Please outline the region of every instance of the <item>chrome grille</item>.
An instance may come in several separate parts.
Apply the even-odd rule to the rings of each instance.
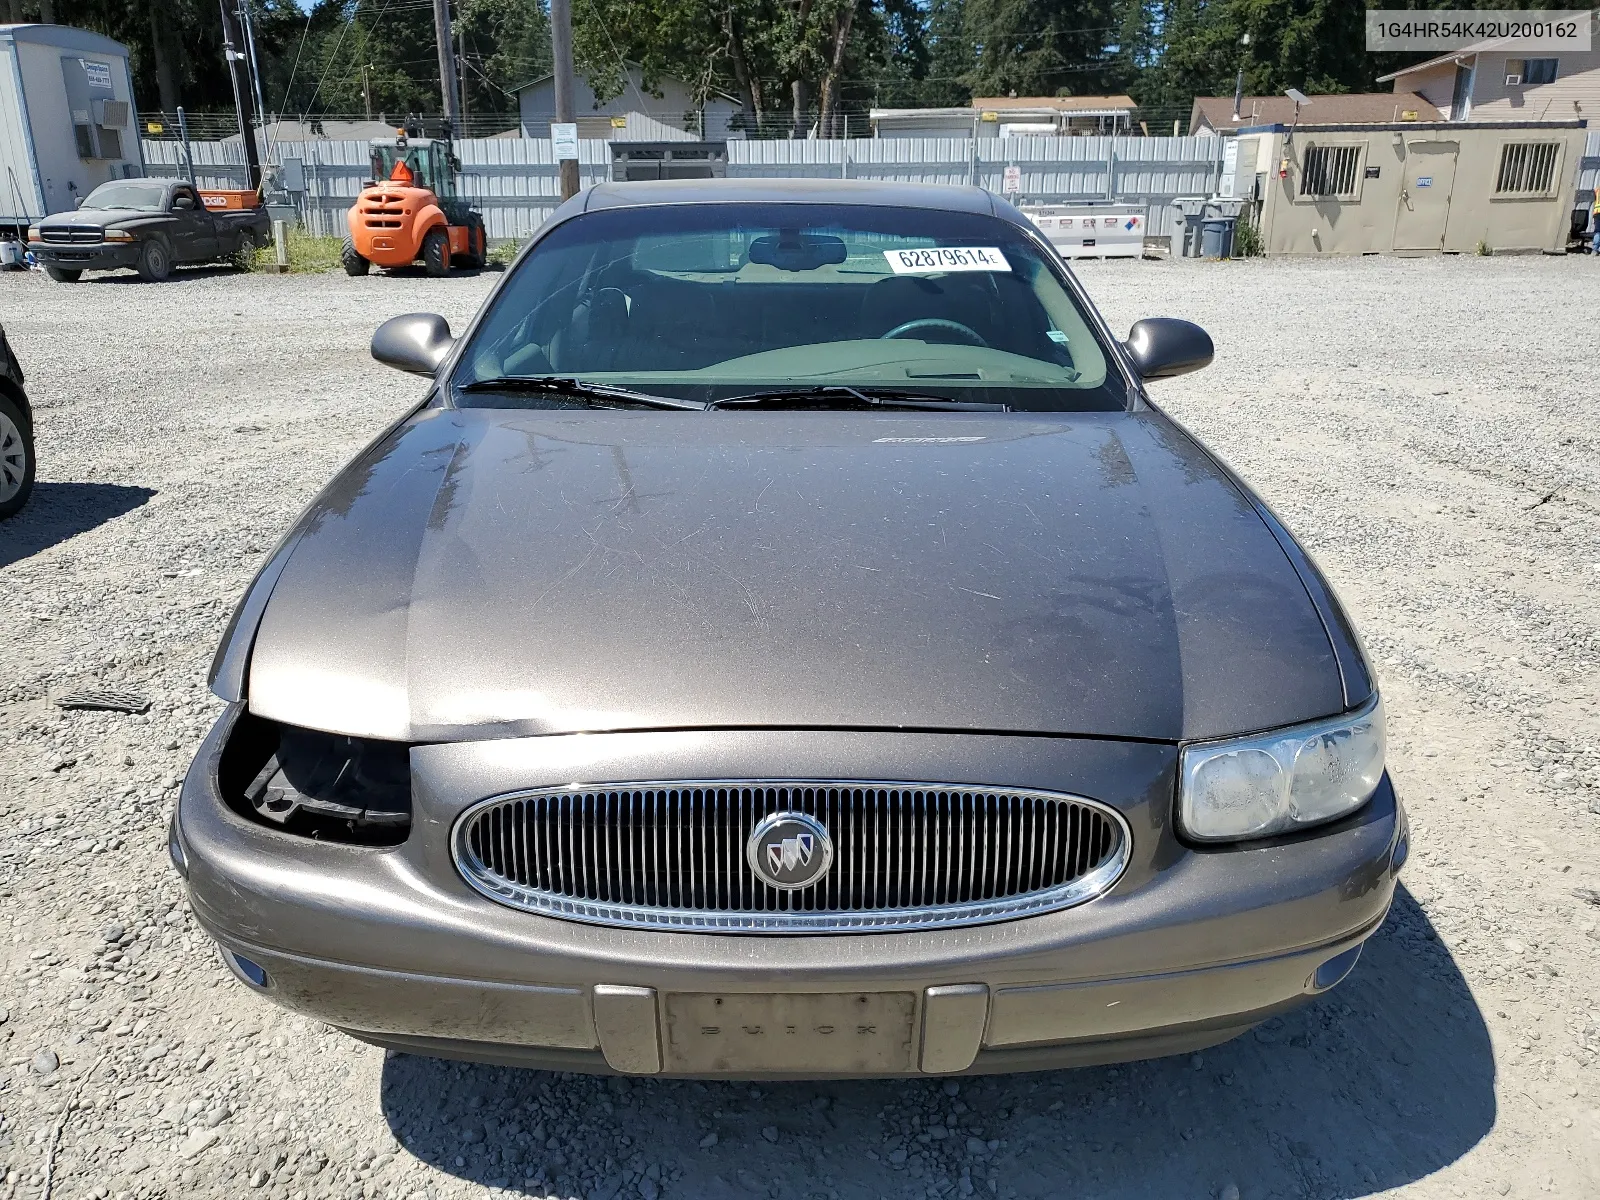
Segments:
[[[1117,812],[1091,800],[1049,792],[920,783],[792,780],[722,780],[572,786],[498,796],[472,807],[455,826],[454,855],[464,879],[490,898],[520,909],[599,924],[749,933],[792,933],[921,928],[993,922],[1067,907],[1101,894],[1116,880],[1127,860],[1130,835]],[[761,818],[778,811],[804,812],[823,822],[834,844],[833,866],[817,884],[789,892],[765,885],[746,864],[746,841]]]
[[[40,230],[41,241],[52,243],[100,243],[103,239],[103,230],[97,227],[65,226],[42,226]]]

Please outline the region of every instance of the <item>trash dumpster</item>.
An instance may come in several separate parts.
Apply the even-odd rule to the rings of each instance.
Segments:
[[[1234,231],[1237,218],[1233,216],[1206,217],[1202,223],[1201,242],[1201,256],[1207,258],[1227,258],[1232,256]]]

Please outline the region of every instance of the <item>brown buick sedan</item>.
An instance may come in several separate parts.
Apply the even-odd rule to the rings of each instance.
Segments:
[[[237,608],[211,678],[229,707],[197,754],[171,829],[171,854],[199,917],[243,985],[366,1040],[419,1053],[573,1070],[710,1077],[890,1076],[1032,1069],[1170,1054],[1219,1042],[1339,984],[1387,913],[1409,837],[1385,764],[1382,709],[1356,634],[1314,563],[1251,490],[1150,400],[1147,383],[1209,363],[1211,340],[1185,321],[1147,319],[1119,341],[1028,219],[980,189],[824,181],[603,184],[560,207],[458,338],[438,316],[396,317],[373,338],[378,359],[429,379],[427,394],[337,476],[287,534]]]

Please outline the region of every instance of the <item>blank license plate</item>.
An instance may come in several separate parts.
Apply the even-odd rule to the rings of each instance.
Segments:
[[[793,1072],[804,1074],[839,1073],[897,1073],[912,1069],[913,993],[737,994],[673,993],[666,997],[669,1071],[694,1073]]]

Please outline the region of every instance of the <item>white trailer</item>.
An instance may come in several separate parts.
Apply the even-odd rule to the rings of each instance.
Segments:
[[[108,180],[141,176],[144,169],[126,47],[110,38],[72,27],[40,24],[0,24],[0,228],[18,229],[51,213],[72,210],[80,198]]]

